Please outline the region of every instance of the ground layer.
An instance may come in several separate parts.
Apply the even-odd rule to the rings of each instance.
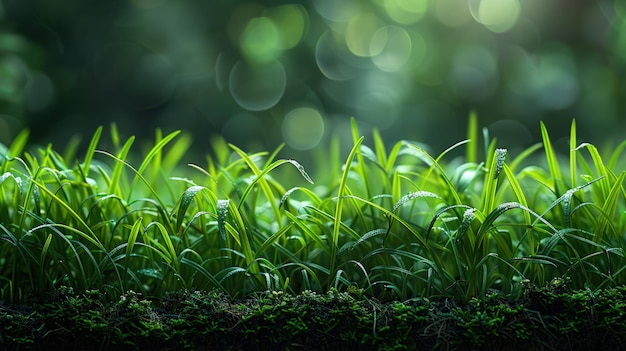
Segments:
[[[379,301],[365,296],[357,288],[344,293],[332,290],[325,294],[306,292],[297,296],[276,292],[268,292],[233,301],[221,292],[197,292],[183,291],[169,295],[158,301],[143,298],[132,292],[126,293],[116,301],[111,301],[95,290],[77,294],[70,289],[61,289],[49,295],[47,301],[26,305],[0,305],[0,348],[4,350],[110,350],[331,350],[335,349],[384,350],[561,350],[618,349],[626,342],[626,287],[608,288],[593,294],[589,291],[569,291],[564,283],[556,281],[540,288],[529,286],[522,298],[514,301],[495,293],[463,303],[450,299],[415,299],[404,301]]]

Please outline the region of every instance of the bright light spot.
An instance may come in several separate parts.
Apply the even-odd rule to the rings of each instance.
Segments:
[[[242,33],[240,42],[242,53],[247,57],[250,62],[257,63],[265,63],[273,61],[281,55],[282,51],[282,42],[281,34],[279,30],[271,19],[267,17],[252,18]]]
[[[379,69],[390,72],[399,71],[406,63],[411,56],[412,46],[411,38],[405,29],[397,26],[385,26],[376,31],[373,36],[370,45],[370,53],[372,56],[372,60]]]
[[[421,20],[428,8],[428,0],[383,0],[382,3],[388,16],[397,23],[405,25],[413,24]]]
[[[295,47],[303,38],[308,30],[309,20],[308,14],[305,8],[301,5],[283,5],[270,9],[267,13],[268,17],[271,18],[276,25],[280,30],[282,40],[280,43],[281,49],[286,50]]]
[[[279,102],[283,95],[286,87],[286,73],[281,63],[277,61],[261,66],[249,66],[240,60],[233,68],[230,75],[229,84],[230,92],[234,99],[241,107],[251,111],[259,111],[266,110],[274,106]]]
[[[497,33],[502,33],[507,31],[513,27],[519,18],[520,12],[520,5],[519,0],[470,0],[470,10],[475,20],[482,24],[490,30]]]
[[[384,25],[375,14],[366,12],[354,16],[349,22],[347,26],[345,36],[346,44],[350,51],[355,55],[363,57],[367,57],[370,56],[370,42],[375,32]]]
[[[318,111],[312,108],[306,107],[301,107],[290,111],[284,118],[282,125],[282,134],[287,144],[294,149],[299,150],[308,150],[318,145],[324,134],[324,119]]]

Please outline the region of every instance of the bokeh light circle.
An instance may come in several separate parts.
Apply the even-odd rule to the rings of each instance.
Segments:
[[[320,113],[315,109],[308,107],[300,107],[292,110],[284,117],[282,125],[282,132],[285,142],[292,148],[298,150],[308,150],[313,148],[319,144],[324,134],[324,119]]]
[[[358,71],[355,66],[349,61],[354,57],[346,47],[343,41],[339,42],[331,31],[327,31],[318,38],[315,50],[315,57],[317,65],[322,74],[329,79],[342,81],[351,79],[358,75]]]
[[[519,18],[521,9],[519,0],[470,0],[470,10],[472,15],[476,21],[482,24],[490,30],[497,33],[503,33],[511,29],[516,23]]]
[[[241,36],[240,45],[242,52],[249,61],[261,63],[267,63],[275,60],[282,54],[281,45],[281,34],[278,28],[270,18],[266,17],[257,17],[249,21]]]
[[[412,50],[412,41],[410,36],[406,30],[398,26],[385,26],[376,31],[371,39],[370,48],[372,60],[377,67],[384,71],[392,72],[401,70],[410,58]]]
[[[283,65],[278,61],[259,66],[251,66],[242,61],[238,61],[232,69],[229,80],[229,87],[231,95],[238,105],[247,110],[252,111],[261,111],[269,109],[276,105],[282,97],[286,88],[287,77]]]
[[[295,47],[304,38],[309,26],[309,20],[308,13],[305,7],[301,5],[289,4],[291,5],[283,5],[272,8],[267,11],[268,17],[272,19],[273,23],[279,28],[281,37],[280,44],[281,49],[286,50]]]
[[[420,0],[383,0],[382,4],[388,16],[394,21],[403,25],[409,25],[418,22],[424,16],[428,9],[428,1]]]
[[[355,55],[363,57],[370,57],[370,44],[373,36],[379,28],[383,27],[384,24],[374,13],[366,12],[355,15],[347,24],[345,36],[346,44],[349,50]]]

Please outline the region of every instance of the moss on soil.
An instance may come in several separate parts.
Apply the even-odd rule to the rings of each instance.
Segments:
[[[183,291],[170,294],[158,301],[144,298],[130,291],[113,302],[96,290],[77,294],[67,287],[48,294],[46,301],[23,305],[0,304],[0,350],[261,350],[562,350],[621,349],[626,341],[626,287],[609,288],[593,294],[589,291],[570,291],[562,281],[554,281],[543,287],[528,286],[523,297],[516,300],[507,299],[495,292],[480,300],[474,299],[463,305],[450,299],[414,299],[406,301],[379,301],[364,295],[357,288],[346,292],[332,290],[325,294],[306,292],[296,296],[279,292],[268,292],[233,301],[221,292]]]

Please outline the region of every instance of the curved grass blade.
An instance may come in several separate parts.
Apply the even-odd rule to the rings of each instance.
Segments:
[[[425,237],[425,241],[428,241],[431,232],[434,227],[435,224],[441,215],[450,210],[457,208],[464,208],[469,211],[473,207],[461,204],[455,204],[457,205],[453,205],[447,206],[437,211],[431,220],[427,228],[426,234]]]
[[[347,193],[347,181],[353,160],[365,137],[360,137],[355,143],[345,163],[344,170],[340,180],[337,192],[337,197],[334,216],[333,230],[330,245],[330,258],[329,271],[331,277],[336,275],[336,265],[338,245],[341,224],[341,220],[343,209],[344,194]]]
[[[162,161],[161,156],[163,148],[173,139],[180,134],[180,131],[176,131],[171,133],[162,139],[157,142],[143,159],[141,164],[135,173],[137,175],[143,175],[144,171],[149,165],[152,160],[156,157],[156,161],[155,170],[158,170]],[[127,199],[130,199],[133,191],[139,178],[134,177],[129,189]],[[124,156],[119,158],[124,159]]]
[[[441,199],[441,197],[431,192],[427,191],[415,191],[417,192],[412,192],[405,195],[396,202],[393,207],[391,212],[395,213],[397,209],[407,202],[418,198],[427,197],[439,199]]]
[[[123,196],[120,184],[123,171],[123,165],[127,164],[125,160],[135,139],[134,136],[128,139],[117,156],[115,156],[107,152],[99,151],[95,151],[103,154],[108,155],[118,161],[115,165],[111,174],[111,178],[109,186],[110,189],[109,192],[117,195],[123,198]]]
[[[176,220],[176,228],[178,228],[179,232],[182,231],[182,223],[187,210],[197,193],[206,188],[204,186],[192,186],[186,189],[179,201],[178,210]]]
[[[466,140],[455,144],[440,154],[436,159],[432,158],[424,149],[418,146],[413,144],[409,144],[409,148],[410,147],[418,151],[430,163],[428,171],[425,174],[423,178],[423,182],[420,188],[424,188],[424,183],[426,182],[433,170],[437,170],[437,172],[445,184],[445,189],[449,191],[453,198],[455,204],[461,204],[462,202],[459,195],[454,186],[454,185],[448,177],[445,171],[438,162],[446,154],[450,151],[459,146],[470,141]]]
[[[623,182],[626,176],[626,171],[623,171],[613,184],[608,193],[602,206],[602,213],[606,214],[606,216],[602,216],[599,220],[598,226],[595,231],[594,242],[602,242],[605,236],[609,232],[608,228],[611,228],[610,232],[617,236],[621,236],[624,233],[619,233],[615,230],[611,214],[618,213],[618,203],[620,196],[624,194]]]
[[[97,146],[101,136],[103,128],[100,125],[96,130],[91,140],[86,152],[85,157],[83,161],[82,167],[82,172],[86,178],[89,174],[89,171],[91,167],[91,163]]]
[[[558,195],[560,192],[558,186],[558,182],[562,179],[559,165],[558,160],[555,153],[551,143],[547,129],[544,123],[540,121],[541,132],[544,149],[545,154],[547,163],[549,168],[553,183],[553,188]]]
[[[611,156],[607,165],[608,169],[615,169],[615,168],[620,157],[626,147],[626,139],[619,144],[611,154]]]

